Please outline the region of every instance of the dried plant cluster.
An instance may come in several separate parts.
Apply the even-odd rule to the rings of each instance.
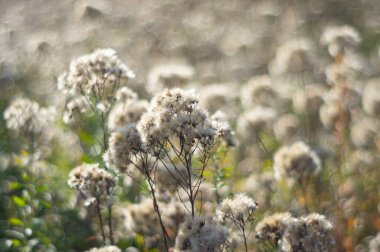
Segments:
[[[65,73],[57,76],[53,95],[40,103],[33,100],[42,100],[40,95],[18,94],[1,102],[4,142],[0,139],[0,176],[1,199],[0,211],[5,229],[0,227],[0,251],[102,251],[107,252],[138,251],[209,252],[249,251],[378,251],[380,247],[378,191],[380,138],[379,131],[380,101],[379,55],[363,51],[368,45],[366,30],[347,25],[320,24],[317,32],[310,34],[303,31],[307,14],[316,20],[329,4],[318,1],[310,8],[291,10],[279,2],[257,1],[250,10],[240,11],[247,20],[246,11],[257,17],[254,23],[264,24],[253,38],[245,25],[233,22],[227,27],[223,21],[217,26],[218,17],[196,7],[206,3],[185,4],[193,15],[185,15],[181,22],[195,38],[194,42],[199,50],[188,51],[182,40],[170,40],[171,47],[160,54],[182,51],[181,57],[189,60],[174,62],[158,61],[154,50],[148,58],[142,56],[143,43],[134,45],[142,57],[125,57],[125,50],[99,49],[74,59],[58,70]],[[98,8],[87,6],[79,19],[90,23],[101,18],[108,10],[104,1]],[[271,19],[292,27],[288,33],[276,36]],[[214,3],[213,12],[229,16],[228,8]],[[200,36],[207,32],[215,45]],[[151,8],[146,8],[145,15],[154,17]],[[300,18],[295,24],[289,25],[290,18]],[[158,2],[156,11],[161,12],[162,4]],[[165,45],[157,36],[155,43]],[[151,31],[148,24],[143,30]],[[257,58],[250,58],[254,51]],[[236,8],[243,8],[240,2]],[[232,37],[223,34],[231,32]]]

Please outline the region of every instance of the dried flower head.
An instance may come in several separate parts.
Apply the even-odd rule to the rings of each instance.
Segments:
[[[85,55],[73,60],[70,64],[69,70],[66,75],[62,76],[59,82],[59,88],[67,90],[70,90],[69,93],[74,93],[92,96],[99,100],[108,100],[109,96],[113,96],[115,91],[126,81],[135,77],[134,73],[117,57],[116,52],[112,49],[97,49],[91,54]]]
[[[271,64],[270,68],[271,72],[275,75],[280,75],[288,73],[297,73],[309,69],[313,65],[315,56],[314,49],[312,44],[310,40],[305,38],[301,38],[299,39],[291,40],[285,43],[277,50],[275,58]]]
[[[248,140],[254,138],[252,137],[257,137],[258,132],[265,128],[270,128],[273,122],[276,117],[277,113],[273,108],[269,108],[258,106],[244,112],[239,116],[237,123],[237,132]]]
[[[4,118],[6,121],[7,128],[11,129],[21,134],[27,135],[31,134],[34,136],[41,136],[46,130],[49,125],[54,121],[55,117],[55,109],[52,107],[48,108],[44,108],[40,107],[38,103],[32,101],[26,98],[17,98],[10,104],[4,112]]]
[[[195,217],[194,219],[188,218],[185,222],[181,224],[178,234],[176,238],[175,247],[174,251],[179,252],[193,252],[197,251],[202,252],[210,251],[221,252],[223,247],[228,245],[228,239],[229,235],[227,229],[221,226],[214,223],[210,220],[203,217]]]
[[[86,113],[90,109],[90,105],[89,104],[84,96],[75,96],[75,97],[68,101],[66,105],[66,110],[64,111],[63,120],[66,124],[70,124],[76,121],[76,117],[79,117],[80,114]]]
[[[126,124],[137,123],[143,114],[148,110],[149,102],[145,100],[128,100],[128,101],[117,103],[110,112],[108,119],[108,128],[111,130],[115,130],[119,128],[124,127]]]
[[[269,241],[274,242],[277,246],[277,243],[282,237],[285,231],[289,224],[293,222],[294,220],[290,213],[286,212],[282,212],[284,213],[277,213],[270,216],[268,216],[263,219],[256,225],[255,229],[256,233],[256,237],[259,241],[263,242],[264,241]]]
[[[321,168],[321,162],[319,158],[315,152],[311,150],[309,146],[302,142],[297,142],[289,146],[285,146],[280,149],[276,153],[274,157],[274,166],[275,178],[279,181],[282,177],[286,179],[289,185],[291,185],[295,182],[301,180],[306,179],[312,176],[316,176],[320,172]]]
[[[352,143],[357,147],[372,147],[374,144],[374,140],[376,135],[378,131],[378,125],[374,119],[369,117],[363,117],[365,118],[361,118],[354,123],[351,128],[350,134]]]
[[[112,167],[116,172],[121,173],[126,173],[128,168],[131,163],[133,159],[133,154],[135,154],[142,150],[143,147],[140,135],[137,129],[135,124],[129,124],[124,127],[119,129],[112,133],[109,139],[109,148],[104,155],[104,159],[108,167]]]
[[[237,194],[231,199],[227,198],[221,203],[216,212],[216,217],[219,222],[223,222],[227,220],[234,220],[243,222],[247,222],[252,221],[252,216],[253,212],[257,209],[258,203],[251,198],[244,194]]]
[[[221,108],[226,105],[231,106],[234,98],[236,97],[236,93],[232,84],[228,83],[224,84],[213,84],[202,87],[199,91],[200,106],[205,109],[211,113],[213,113],[217,111]]]
[[[318,114],[320,106],[323,104],[323,96],[327,91],[325,87],[320,84],[312,84],[314,85],[310,85],[306,86],[304,90],[299,90],[294,94],[293,99],[293,106],[295,110],[296,111],[302,113],[306,113],[309,115],[313,115]]]
[[[217,129],[217,134],[226,145],[226,146],[230,147],[232,146],[236,146],[237,142],[236,144],[235,134],[230,127],[225,115],[223,115],[224,113],[220,111],[215,112],[211,117],[214,128]]]
[[[87,251],[88,252],[121,252],[121,249],[117,248],[119,247],[113,246],[104,246],[106,247],[98,248],[93,248]]]
[[[287,252],[296,251],[331,251],[334,244],[334,239],[331,232],[333,227],[332,223],[324,216],[316,213],[312,213],[305,217],[302,217],[291,222],[286,229],[280,242],[281,251]]]
[[[148,76],[148,80],[147,89],[149,92],[154,93],[162,90],[163,89],[168,88],[183,87],[189,83],[194,74],[194,70],[191,66],[180,64],[169,64],[165,65],[160,65],[153,68],[150,72]]]
[[[149,110],[143,115],[138,123],[137,127],[144,143],[148,149],[157,145],[161,145],[168,141],[169,137],[176,137],[181,141],[182,146],[188,150],[192,148],[197,142],[204,148],[208,148],[213,145],[215,137],[217,136],[217,130],[206,112],[202,110],[198,107],[198,98],[191,92],[176,88],[177,89],[166,90],[162,93],[155,96],[152,100]]]
[[[349,49],[354,48],[358,45],[361,40],[360,36],[356,29],[347,25],[338,27],[336,26],[330,26],[326,28],[321,37],[321,44],[327,46],[329,51],[330,55],[334,57],[340,54],[344,53],[345,50]]]
[[[129,101],[137,100],[138,96],[137,93],[127,87],[123,86],[125,87],[121,87],[118,91],[117,89],[116,96],[116,100],[124,102]]]
[[[362,101],[364,111],[369,115],[374,116],[378,118],[380,117],[380,95],[378,91],[379,91],[380,85],[380,78],[376,79],[373,79],[367,82],[363,92]]]
[[[283,115],[277,119],[273,126],[275,136],[277,140],[285,141],[285,142],[289,141],[295,137],[300,129],[300,121],[296,115],[292,114],[287,114]]]
[[[277,103],[279,96],[277,92],[274,88],[271,77],[267,75],[259,75],[261,76],[256,76],[250,79],[241,89],[241,100],[243,107],[247,108],[251,108],[256,105],[263,106],[273,106]]]
[[[76,188],[86,200],[86,204],[91,204],[98,201],[106,200],[108,196],[110,196],[115,186],[115,180],[113,175],[103,169],[100,169],[98,164],[82,164],[71,171],[69,175],[68,185],[73,188]]]
[[[376,252],[380,250],[380,232],[378,232],[376,236],[372,238],[369,242],[369,252]]]

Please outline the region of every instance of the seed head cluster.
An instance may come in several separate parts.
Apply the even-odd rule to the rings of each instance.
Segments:
[[[115,171],[119,173],[123,173],[127,172],[127,170],[133,159],[133,154],[135,154],[142,150],[143,147],[139,132],[138,131],[135,124],[128,124],[124,127],[119,129],[112,133],[109,139],[109,148],[104,155],[104,159],[108,167],[112,167]]]
[[[331,231],[333,227],[332,223],[326,219],[326,217],[319,214],[313,213],[303,217],[302,217],[291,222],[288,226],[282,238],[279,243],[281,250],[285,252],[300,251],[330,251],[334,244],[334,240]]]
[[[98,248],[93,248],[86,252],[121,252],[121,251],[118,247],[114,246],[104,246],[106,247]]]
[[[198,142],[202,148],[207,148],[213,145],[215,138],[218,134],[218,130],[210,119],[207,113],[198,107],[198,99],[192,92],[176,88],[175,89],[167,90],[162,93],[155,96],[151,102],[150,107],[146,113],[142,115],[141,120],[138,122],[137,127],[141,135],[143,141],[147,148],[151,148],[158,144],[160,145],[167,141],[172,137],[176,137],[182,141],[183,147],[189,150]],[[219,131],[221,133],[224,131]]]
[[[234,220],[246,222],[249,221],[253,213],[258,207],[258,203],[251,198],[244,194],[236,194],[233,199],[226,198],[220,205],[216,212],[216,217],[219,222],[223,222],[227,220]]]
[[[107,97],[116,91],[117,87],[121,81],[131,79],[135,77],[134,73],[117,57],[116,52],[112,49],[96,49],[93,53],[79,57],[71,62],[67,74],[63,75],[61,81],[58,86],[71,94],[76,93],[92,94],[96,97]]]
[[[202,217],[197,217],[193,219],[189,218],[185,222],[181,224],[176,240],[175,245],[175,252],[193,252],[198,251],[200,252],[213,251],[217,252],[222,250],[223,247],[228,246],[228,230],[206,218]]]
[[[302,142],[298,142],[289,146],[285,146],[280,149],[276,153],[274,157],[274,166],[275,178],[279,180],[284,177],[291,186],[295,181],[297,181],[312,177],[320,173],[321,167],[321,162],[319,158],[315,152],[311,150],[309,146]]]
[[[73,188],[76,188],[86,200],[86,203],[90,205],[96,201],[100,201],[107,200],[108,196],[110,196],[115,186],[115,180],[113,176],[108,172],[103,169],[99,168],[99,164],[82,164],[71,171],[69,175],[68,185]]]
[[[4,112],[4,118],[6,121],[7,128],[11,129],[21,134],[26,135],[31,134],[34,136],[39,136],[46,132],[48,127],[55,119],[55,110],[53,107],[47,108],[40,107],[38,103],[30,100],[26,98],[17,98],[12,102]]]

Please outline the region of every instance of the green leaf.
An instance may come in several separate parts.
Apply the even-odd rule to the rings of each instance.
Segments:
[[[51,208],[51,204],[49,202],[42,200],[39,202],[42,207],[47,208]]]
[[[92,135],[82,130],[80,130],[79,133],[79,137],[81,141],[88,145],[93,145],[94,143],[94,139]]]
[[[16,239],[12,239],[12,246],[17,247],[21,246],[22,245],[21,241]]]
[[[8,221],[9,224],[18,226],[22,226],[24,225],[23,221],[17,218],[9,218]]]
[[[9,190],[15,190],[20,189],[24,187],[23,184],[16,182],[10,182],[8,185]]]
[[[144,242],[145,244],[144,237],[142,235],[138,234],[137,234],[135,238],[135,243],[136,241],[137,246],[141,248],[144,247]]]
[[[17,196],[12,196],[13,201],[16,205],[20,207],[24,207],[26,204],[26,202],[21,198]]]
[[[45,192],[49,189],[44,185],[38,185],[36,188],[37,192],[42,192],[40,193]]]

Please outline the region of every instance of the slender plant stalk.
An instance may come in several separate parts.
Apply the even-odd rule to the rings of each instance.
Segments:
[[[100,201],[97,197],[96,202],[96,211],[99,219],[102,235],[104,245],[106,241],[106,240],[103,224],[103,220],[101,215],[100,206]]]
[[[242,228],[243,239],[244,241],[245,251],[248,252],[247,239],[245,232],[245,227],[243,223]]]
[[[115,244],[114,243],[113,231],[112,224],[112,204],[109,204],[108,207],[108,211],[109,215],[108,220],[108,224],[109,228],[110,236],[111,245]]]
[[[155,193],[155,190],[152,183],[151,179],[148,176],[148,182],[153,199],[154,208],[158,216],[159,220],[163,235],[165,247],[165,251],[168,252],[169,250],[167,239],[168,234],[167,233],[164,225],[162,219],[161,215],[157,201]]]

